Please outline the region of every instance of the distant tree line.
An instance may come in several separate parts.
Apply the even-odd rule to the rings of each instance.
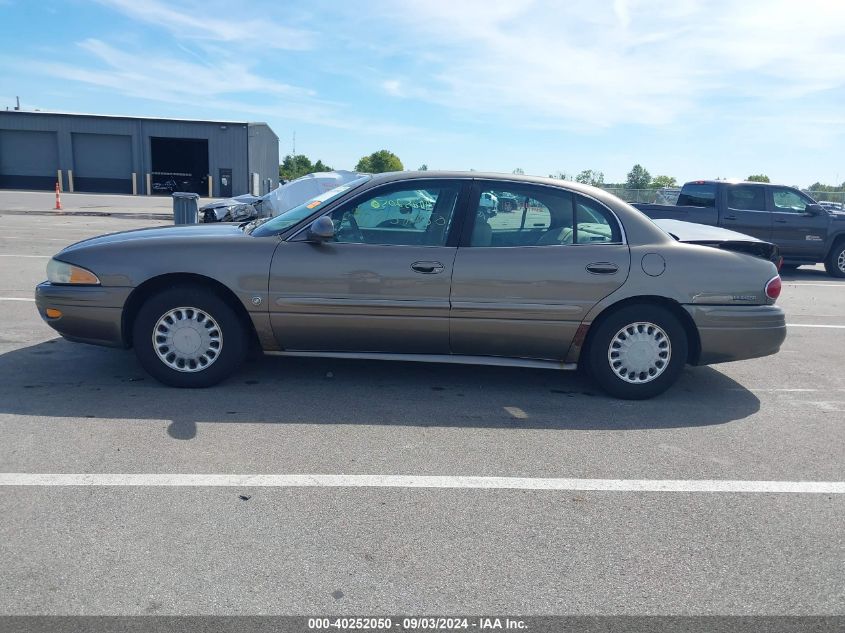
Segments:
[[[639,164],[635,164],[627,175],[626,181],[622,183],[606,183],[604,173],[598,170],[586,169],[574,175],[561,171],[549,174],[550,178],[573,181],[607,189],[620,189],[641,190],[679,187],[676,177],[665,175],[652,176],[646,168]],[[284,180],[292,180],[311,173],[325,171],[332,171],[332,167],[325,164],[319,159],[314,163],[305,155],[286,155],[279,169],[279,176]],[[383,149],[362,157],[353,170],[364,173],[380,173],[392,171],[401,171],[405,168],[396,153]],[[839,185],[827,185],[816,181],[806,189],[815,192],[838,192],[845,191],[845,181]],[[761,173],[749,175],[746,180],[752,182],[771,182],[767,175]],[[524,169],[517,167],[511,173],[521,175],[525,173]],[[429,169],[427,164],[423,164],[417,169],[424,172]]]

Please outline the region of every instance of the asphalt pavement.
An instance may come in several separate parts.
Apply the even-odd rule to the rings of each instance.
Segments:
[[[85,200],[63,215],[27,210],[33,199],[11,203],[0,194],[0,478],[2,473],[445,476],[447,487],[120,485],[0,485],[0,615],[511,613],[617,615],[845,615],[845,494],[765,492],[764,482],[845,482],[845,282],[828,277],[818,265],[785,274],[782,300],[790,327],[785,346],[777,356],[710,367],[687,368],[675,388],[650,402],[610,400],[578,374],[523,369],[307,359],[260,358],[217,388],[191,391],[162,387],[143,372],[131,352],[68,343],[42,323],[31,300],[49,257],[65,245],[96,234],[170,223],[167,205],[135,208],[118,200],[95,216]],[[642,492],[631,489],[630,481],[759,483],[761,492]],[[468,485],[461,477],[520,477],[539,484],[520,490]],[[577,489],[591,479],[621,482],[619,492]],[[572,490],[541,489],[544,479],[575,479]]]

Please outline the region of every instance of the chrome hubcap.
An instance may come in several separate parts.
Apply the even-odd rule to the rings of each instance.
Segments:
[[[845,249],[843,249],[840,253],[838,257],[837,264],[839,269],[844,273],[845,273]]]
[[[153,331],[152,342],[157,355],[164,364],[177,371],[190,373],[204,370],[216,361],[222,350],[222,332],[216,321],[208,313],[193,307],[179,307],[169,311],[160,317]]]
[[[641,384],[651,382],[663,373],[668,366],[671,358],[671,343],[665,331],[655,324],[647,322],[636,322],[628,325],[619,330],[612,339],[608,349],[608,361],[613,372],[623,381],[633,384]]]

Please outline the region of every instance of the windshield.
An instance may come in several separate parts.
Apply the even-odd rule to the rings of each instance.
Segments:
[[[316,209],[333,200],[344,193],[369,181],[372,177],[367,175],[329,190],[275,217],[259,219],[249,223],[244,229],[246,233],[259,237],[277,234],[282,231],[291,227],[314,213]]]

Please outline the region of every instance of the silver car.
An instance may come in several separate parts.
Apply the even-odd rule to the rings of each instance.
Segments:
[[[444,172],[405,172],[362,177],[276,217],[245,224],[211,224],[145,229],[97,237],[69,246],[50,260],[47,280],[36,288],[37,307],[46,322],[69,340],[133,348],[142,366],[161,382],[178,387],[208,387],[235,373],[251,346],[277,356],[314,356],[480,364],[571,370],[583,365],[606,392],[622,398],[647,398],[663,392],[677,379],[686,363],[698,365],[758,357],[777,353],[786,335],[784,312],[774,305],[780,290],[773,245],[720,229],[677,222],[665,230],[625,202],[601,190],[571,182],[511,175]],[[492,198],[515,200],[515,207],[499,219]],[[396,222],[407,214],[414,221]]]

